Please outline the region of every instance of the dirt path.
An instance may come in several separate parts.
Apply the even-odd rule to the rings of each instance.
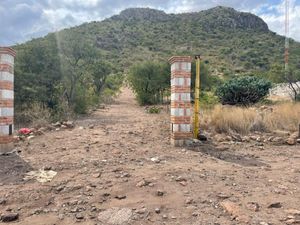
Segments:
[[[6,215],[10,212],[16,212],[20,215],[17,224],[30,225],[93,224],[176,224],[213,225],[250,224],[296,224],[300,216],[296,210],[300,210],[300,153],[299,146],[291,147],[283,147],[266,146],[262,149],[250,143],[244,144],[235,143],[228,151],[218,151],[210,144],[191,149],[181,148],[174,148],[169,145],[169,117],[166,112],[156,115],[147,114],[141,107],[137,106],[131,92],[126,88],[119,98],[117,103],[104,110],[98,110],[88,118],[80,120],[74,130],[54,131],[38,137],[20,145],[20,156],[0,156],[1,169],[0,174],[0,214]],[[25,171],[41,169],[45,167],[50,168],[58,173],[51,182],[42,184],[35,181],[21,181]],[[12,157],[19,163],[13,164]]]

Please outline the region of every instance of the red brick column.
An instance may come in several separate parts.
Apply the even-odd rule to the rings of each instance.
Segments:
[[[14,112],[14,58],[16,54],[14,50],[10,48],[0,47],[0,153],[11,151],[13,147],[13,135],[14,126],[13,124]]]
[[[169,63],[171,64],[171,143],[175,146],[182,146],[187,144],[189,139],[192,138],[191,125],[191,101],[190,97],[191,81],[191,66],[192,58],[188,56],[174,56],[169,59]]]

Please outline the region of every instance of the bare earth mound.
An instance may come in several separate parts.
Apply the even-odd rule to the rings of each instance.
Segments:
[[[20,144],[21,156],[0,156],[0,212],[2,220],[12,213],[19,213],[19,219],[14,224],[30,225],[77,224],[152,224],[219,224],[223,225],[240,224],[299,224],[300,216],[300,146],[266,146],[262,149],[250,143],[240,143],[227,150],[216,150],[210,143],[193,149],[170,147],[169,142],[169,117],[166,111],[156,115],[147,114],[141,107],[137,106],[132,93],[128,89],[124,89],[116,104],[112,105],[107,109],[98,110],[92,116],[78,121],[76,128],[72,130],[54,131]],[[34,180],[22,181],[25,172],[43,168],[54,170],[57,174],[50,183],[40,183]]]

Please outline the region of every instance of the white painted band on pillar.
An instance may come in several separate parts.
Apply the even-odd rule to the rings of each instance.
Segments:
[[[4,71],[0,71],[0,80],[5,81],[14,82],[14,75],[8,72]]]
[[[7,125],[1,125],[0,128],[0,136],[8,136],[10,131],[9,126]],[[12,127],[12,130],[14,130],[14,127]]]
[[[4,54],[0,55],[0,63],[2,64],[6,64],[13,65],[14,63],[14,57],[11,55],[7,54]]]
[[[5,99],[14,99],[14,91],[10,90],[0,90],[0,98]]]
[[[14,115],[14,108],[0,108],[0,117],[9,117]]]

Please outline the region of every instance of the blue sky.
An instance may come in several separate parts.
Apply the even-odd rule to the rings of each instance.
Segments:
[[[0,46],[7,46],[27,41],[33,38],[43,36],[52,31],[58,30],[91,21],[99,21],[118,13],[124,9],[130,7],[149,7],[163,10],[168,13],[192,12],[207,9],[219,5],[232,7],[238,10],[253,13],[263,18],[271,30],[283,35],[284,33],[284,0],[37,0],[0,0],[0,25],[1,29],[0,38]],[[290,0],[290,36],[296,40],[300,41],[300,0]]]

